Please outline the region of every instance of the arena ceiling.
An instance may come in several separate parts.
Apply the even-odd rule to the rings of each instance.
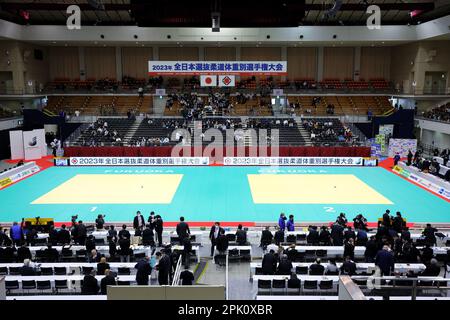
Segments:
[[[438,18],[450,14],[450,0],[225,0],[197,0],[193,1],[183,0],[63,0],[0,0],[0,19],[22,24],[41,25],[62,25],[66,23],[67,17],[66,9],[70,4],[77,4],[81,10],[82,25],[114,26],[121,25],[135,25],[143,27],[211,27],[211,11],[221,12],[221,27],[289,27],[317,25],[365,25],[368,15],[366,11],[368,5],[378,5],[381,10],[381,23],[385,25],[394,25],[417,24]],[[327,15],[334,6],[336,1],[342,2],[339,9],[334,13]],[[103,8],[96,9],[92,6],[100,3]]]

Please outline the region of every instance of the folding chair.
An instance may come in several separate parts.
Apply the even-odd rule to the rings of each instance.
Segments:
[[[285,294],[286,292],[286,280],[284,279],[273,279],[272,284],[272,294],[274,293],[278,293]]]
[[[258,295],[264,293],[271,293],[271,280],[266,280],[258,279],[258,284],[257,282],[258,290]]]
[[[36,287],[38,291],[40,291],[41,295],[45,290],[50,290],[52,289],[51,285],[50,280],[38,280],[36,283]]]

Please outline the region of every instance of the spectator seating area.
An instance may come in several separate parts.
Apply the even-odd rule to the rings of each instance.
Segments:
[[[422,115],[423,117],[428,118],[434,120],[449,122],[450,122],[450,102],[435,108],[434,108],[428,111],[423,112]]]
[[[266,134],[271,137],[271,129],[279,129],[279,145],[292,145],[292,146],[305,144],[304,140],[295,121],[291,119],[270,119],[250,118],[247,123],[247,128],[253,128],[258,130],[258,137],[259,135],[259,129],[267,129],[268,133]],[[268,140],[269,145],[273,140]]]
[[[129,130],[131,126],[135,121],[134,119],[124,118],[99,118],[96,122],[92,123],[87,129],[85,129],[74,143],[74,145],[87,146],[119,145],[122,145],[125,140],[125,136]]]
[[[311,136],[311,140],[314,144],[319,145],[330,145],[335,144],[340,142],[345,143],[352,142],[352,135],[351,131],[342,124],[338,119],[334,118],[312,118],[308,119],[303,119],[303,127],[310,132]]]
[[[49,96],[47,105],[45,109],[57,114],[62,110],[67,114],[75,116],[78,110],[79,115],[124,115],[131,110],[137,113],[151,113],[153,100],[151,96],[145,96],[141,97],[137,95],[121,96],[115,96],[111,95],[107,96],[97,95],[93,96],[89,95],[74,95],[70,96]]]

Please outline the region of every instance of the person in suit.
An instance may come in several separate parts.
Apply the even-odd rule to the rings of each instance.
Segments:
[[[118,235],[119,239],[124,238],[130,239],[131,238],[131,234],[130,233],[127,229],[127,227],[124,223],[122,226],[122,230],[120,230]]]
[[[352,259],[354,259],[354,251],[355,249],[354,240],[355,239],[351,238],[349,240],[345,242],[344,247],[344,257],[348,256]]]
[[[345,256],[345,260],[340,269],[342,274],[351,276],[355,274],[357,269],[356,265],[352,260],[350,256]]]
[[[429,244],[432,246],[436,245],[436,238],[435,234],[438,230],[435,228],[431,226],[432,225],[428,223],[422,233],[425,237],[425,242]]]
[[[100,288],[102,296],[107,294],[107,286],[111,285],[112,286],[118,285],[117,284],[116,280],[110,269],[106,269],[104,273],[105,275],[106,276],[102,278],[100,282]]]
[[[398,212],[397,210],[396,215],[393,220],[392,225],[393,229],[398,233],[402,233],[401,232],[404,226],[406,226],[406,224],[400,212]]]
[[[317,226],[309,226],[308,230],[307,241],[308,244],[317,245],[319,244],[319,233],[317,229]]]
[[[391,221],[390,210],[386,210],[386,211],[383,215],[382,219],[383,221],[383,225],[387,228],[389,229],[391,226]]]
[[[87,236],[87,230],[82,220],[79,220],[78,223],[77,227],[76,225],[77,231],[77,237],[76,242],[81,245],[85,245]]]
[[[384,245],[382,249],[383,250],[378,251],[378,252],[375,258],[375,265],[379,267],[382,273],[382,275],[387,276],[391,275],[391,273],[394,269],[394,257],[389,246],[388,245]]]
[[[180,217],[180,221],[177,225],[176,228],[176,232],[178,236],[180,244],[182,244],[182,243],[184,239],[185,238],[190,236],[190,231],[189,226],[185,221],[184,217]]]
[[[434,252],[429,243],[426,243],[424,248],[422,249],[422,253],[420,258],[421,258],[422,263],[426,263],[425,264],[430,262],[434,255]]]
[[[58,242],[58,232],[55,228],[54,225],[51,225],[49,229],[49,237],[48,242],[52,244],[54,246],[56,246]]]
[[[336,264],[336,260],[335,259],[331,259],[330,258],[329,263],[326,268],[325,274],[328,275],[339,275],[339,270]]]
[[[144,246],[150,246],[155,247],[154,234],[150,224],[147,224],[145,229],[143,230],[142,235],[142,242]]]
[[[261,241],[260,246],[264,249],[270,244],[271,244],[273,239],[273,235],[270,230],[270,226],[266,226],[261,235]]]
[[[301,282],[298,278],[295,272],[292,272],[290,278],[288,280],[288,288],[300,288]]]
[[[185,270],[180,273],[180,275],[181,285],[185,286],[188,285],[192,285],[195,278],[194,277],[193,273],[189,270],[189,266],[185,266]]]
[[[88,262],[91,263],[97,263],[101,261],[102,255],[98,253],[99,252],[95,249],[93,249],[92,251],[91,249],[90,255],[88,257]]]
[[[94,295],[98,294],[99,288],[98,282],[95,276],[95,270],[92,270],[90,274],[85,275],[84,279],[83,277],[83,282],[81,290],[82,294],[87,295]]]
[[[118,236],[117,229],[116,231],[114,225],[110,225],[109,228],[108,232],[108,236],[111,240],[112,241],[115,243],[117,242]]]
[[[211,242],[211,257],[215,256],[214,255],[214,250],[218,239],[222,229],[220,226],[220,222],[215,222],[213,226],[211,227],[209,235],[209,238]]]
[[[246,245],[247,243],[247,233],[243,228],[242,224],[239,224],[235,236],[236,234],[236,241],[238,245]]]
[[[284,242],[285,236],[285,234],[284,229],[282,229],[278,227],[276,227],[277,229],[275,233],[274,238],[276,245],[279,245]]]
[[[363,229],[357,229],[356,232],[357,232],[356,237],[356,245],[360,246],[364,246],[367,244],[368,238],[367,231]]]
[[[291,262],[288,258],[287,255],[283,254],[281,257],[277,270],[277,274],[282,275],[290,275],[292,271],[293,266]]]
[[[375,261],[375,257],[378,251],[378,245],[376,241],[375,236],[371,236],[369,240],[368,240],[366,244],[366,248],[364,254],[366,262],[371,263]]]
[[[140,234],[145,225],[145,221],[143,216],[142,216],[140,211],[137,211],[135,218],[134,216],[133,225],[134,230],[135,228],[135,234],[136,232]]]
[[[155,230],[159,247],[163,246],[162,245],[162,241],[163,225],[163,221],[160,215],[156,215],[155,218]]]
[[[164,250],[160,251],[162,252],[157,252],[156,255],[158,262],[159,260],[158,267],[158,279],[159,285],[168,285],[169,283],[169,278],[172,267],[171,261],[169,256],[166,254]]]
[[[106,257],[102,257],[101,256],[100,261],[97,265],[97,274],[99,275],[103,275],[105,274],[105,270],[110,269],[110,265],[107,262]]]
[[[149,257],[145,257],[145,258],[141,260],[135,265],[135,269],[137,269],[136,277],[136,281],[138,285],[148,285],[149,281],[149,277],[151,274],[152,269],[150,265],[150,259]]]
[[[331,245],[331,235],[326,226],[322,226],[319,235],[319,243],[322,245],[328,246]]]
[[[93,235],[89,235],[85,241],[85,243],[86,251],[90,252],[94,249],[96,249],[96,245],[94,236]]]
[[[57,262],[59,259],[59,253],[56,249],[51,246],[53,245],[49,243],[44,251],[44,255],[46,263],[47,262]]]
[[[32,256],[29,248],[23,244],[22,246],[17,249],[17,261],[20,262],[25,260],[26,259],[32,259]]]
[[[34,267],[31,265],[31,261],[30,259],[26,259],[23,261],[23,265],[20,270],[20,275],[23,276],[34,276],[36,275],[36,271]]]
[[[440,273],[441,269],[437,264],[437,260],[433,258],[434,259],[431,259],[429,263],[426,264],[426,268],[421,274],[421,276],[434,277],[438,277]]]
[[[288,258],[291,262],[296,260],[296,259],[298,252],[296,249],[296,245],[293,243],[285,250],[284,251]]]
[[[61,228],[58,232],[58,243],[60,243],[64,245],[66,244],[70,244],[71,240],[71,236],[69,231],[66,229],[66,225],[64,224],[62,224]]]
[[[345,213],[340,213],[340,214],[337,218],[337,223],[338,223],[345,228],[346,225],[348,221],[346,217]]]
[[[272,275],[275,273],[277,264],[277,260],[275,256],[275,252],[272,250],[270,250],[269,253],[266,253],[263,258],[262,263],[262,271],[264,275]]]
[[[185,266],[189,267],[190,263],[190,256],[192,249],[192,244],[190,239],[189,238],[185,238],[183,243],[182,260]]]
[[[222,228],[219,233],[219,236],[216,241],[216,247],[220,255],[221,254],[225,254],[228,248],[229,244],[228,238],[226,237],[224,228],[223,230]]]
[[[331,230],[331,235],[332,241],[334,246],[341,246],[343,245],[344,237],[344,227],[337,222],[336,222],[332,225]]]
[[[356,237],[354,230],[349,226],[348,225],[344,232],[344,238],[347,242],[350,239],[355,239]]]
[[[123,237],[119,240],[120,252],[120,261],[123,262],[130,262],[130,248],[131,242],[130,244],[130,239],[125,237]]]
[[[325,267],[321,264],[321,259],[319,258],[317,258],[315,262],[316,263],[311,264],[309,268],[309,274],[312,275],[323,275],[325,271]]]

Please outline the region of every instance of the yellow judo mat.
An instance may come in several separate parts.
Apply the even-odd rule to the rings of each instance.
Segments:
[[[183,174],[122,174],[118,175],[114,174],[78,174],[72,178],[32,202],[32,204],[118,204],[166,204],[171,203],[174,195],[182,179]]]
[[[392,202],[352,174],[325,174],[321,175],[313,174],[285,174],[281,175],[277,174],[247,174],[248,179],[254,203],[259,204],[319,204],[324,203],[347,204],[392,204]]]

